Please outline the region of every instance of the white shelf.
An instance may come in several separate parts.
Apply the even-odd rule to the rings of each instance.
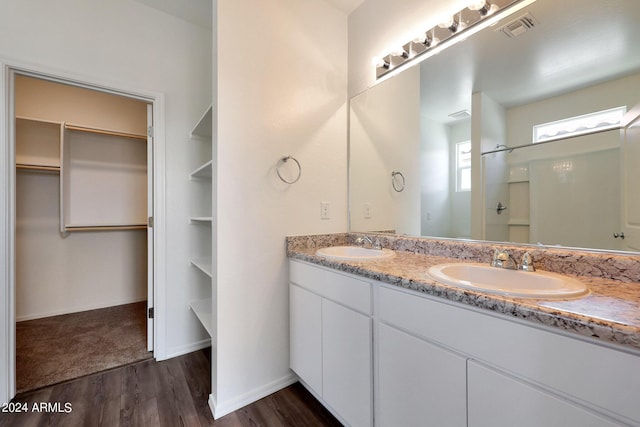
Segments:
[[[197,300],[191,301],[190,306],[191,308],[210,336],[213,336],[212,331],[213,320],[212,315],[212,299],[205,299],[203,300]]]
[[[190,264],[192,265],[204,273],[211,278],[213,278],[212,266],[212,262],[210,258],[209,259],[201,258],[195,258],[190,260]]]
[[[190,173],[190,179],[196,179],[211,178],[212,176],[212,160],[210,160]]]
[[[212,135],[212,106],[210,105],[207,110],[200,119],[194,127],[191,132],[191,138],[211,139]]]
[[[16,148],[15,159],[17,167],[21,169],[30,169],[44,171],[53,171],[53,168],[60,168],[60,146],[61,124],[56,122],[45,121],[23,117],[16,117],[15,142]]]
[[[190,217],[189,220],[192,223],[211,223],[213,219],[212,217],[196,216],[192,217]]]

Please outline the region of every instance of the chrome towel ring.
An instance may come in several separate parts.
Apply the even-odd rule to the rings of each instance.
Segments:
[[[288,184],[294,184],[300,179],[301,175],[301,166],[298,160],[293,157],[289,155],[281,158],[278,162],[276,166],[276,172],[279,178],[284,182]],[[295,178],[291,180],[287,180],[286,178],[281,175],[280,168],[291,159],[292,160],[296,165],[298,170]]]
[[[392,179],[392,185],[395,191],[397,192],[401,192],[404,190],[405,186],[405,180],[404,176],[401,172],[397,171],[392,171],[391,175]]]

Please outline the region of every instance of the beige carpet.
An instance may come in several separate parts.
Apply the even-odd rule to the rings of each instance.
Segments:
[[[16,372],[17,392],[22,392],[123,365],[152,357],[152,353],[146,351],[146,302],[142,302],[21,322],[16,323]]]

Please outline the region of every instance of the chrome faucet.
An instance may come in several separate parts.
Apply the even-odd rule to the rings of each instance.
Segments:
[[[361,236],[356,239],[355,243],[364,247],[365,248],[382,250],[382,245],[379,239],[376,239],[375,243],[369,236],[368,236]]]
[[[494,267],[507,269],[518,270],[518,264],[511,254],[510,255],[508,251],[504,250],[495,249],[494,255],[490,265]]]

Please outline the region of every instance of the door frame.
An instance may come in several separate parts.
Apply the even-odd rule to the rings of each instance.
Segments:
[[[153,246],[149,251],[153,256],[153,271],[148,272],[153,278],[153,301],[154,312],[152,341],[154,346],[154,357],[162,359],[166,353],[165,330],[166,320],[164,311],[157,307],[163,307],[166,299],[166,265],[165,180],[165,169],[164,94],[160,92],[152,92],[129,88],[85,76],[81,77],[58,71],[50,71],[43,67],[35,67],[4,60],[0,57],[0,350],[0,371],[0,404],[10,401],[16,394],[15,287],[15,242],[16,174],[14,165],[15,153],[15,145],[14,76],[19,74],[118,95],[140,100],[151,103],[153,112],[153,160],[152,164],[153,182],[152,194],[154,223],[147,231],[153,233]]]

